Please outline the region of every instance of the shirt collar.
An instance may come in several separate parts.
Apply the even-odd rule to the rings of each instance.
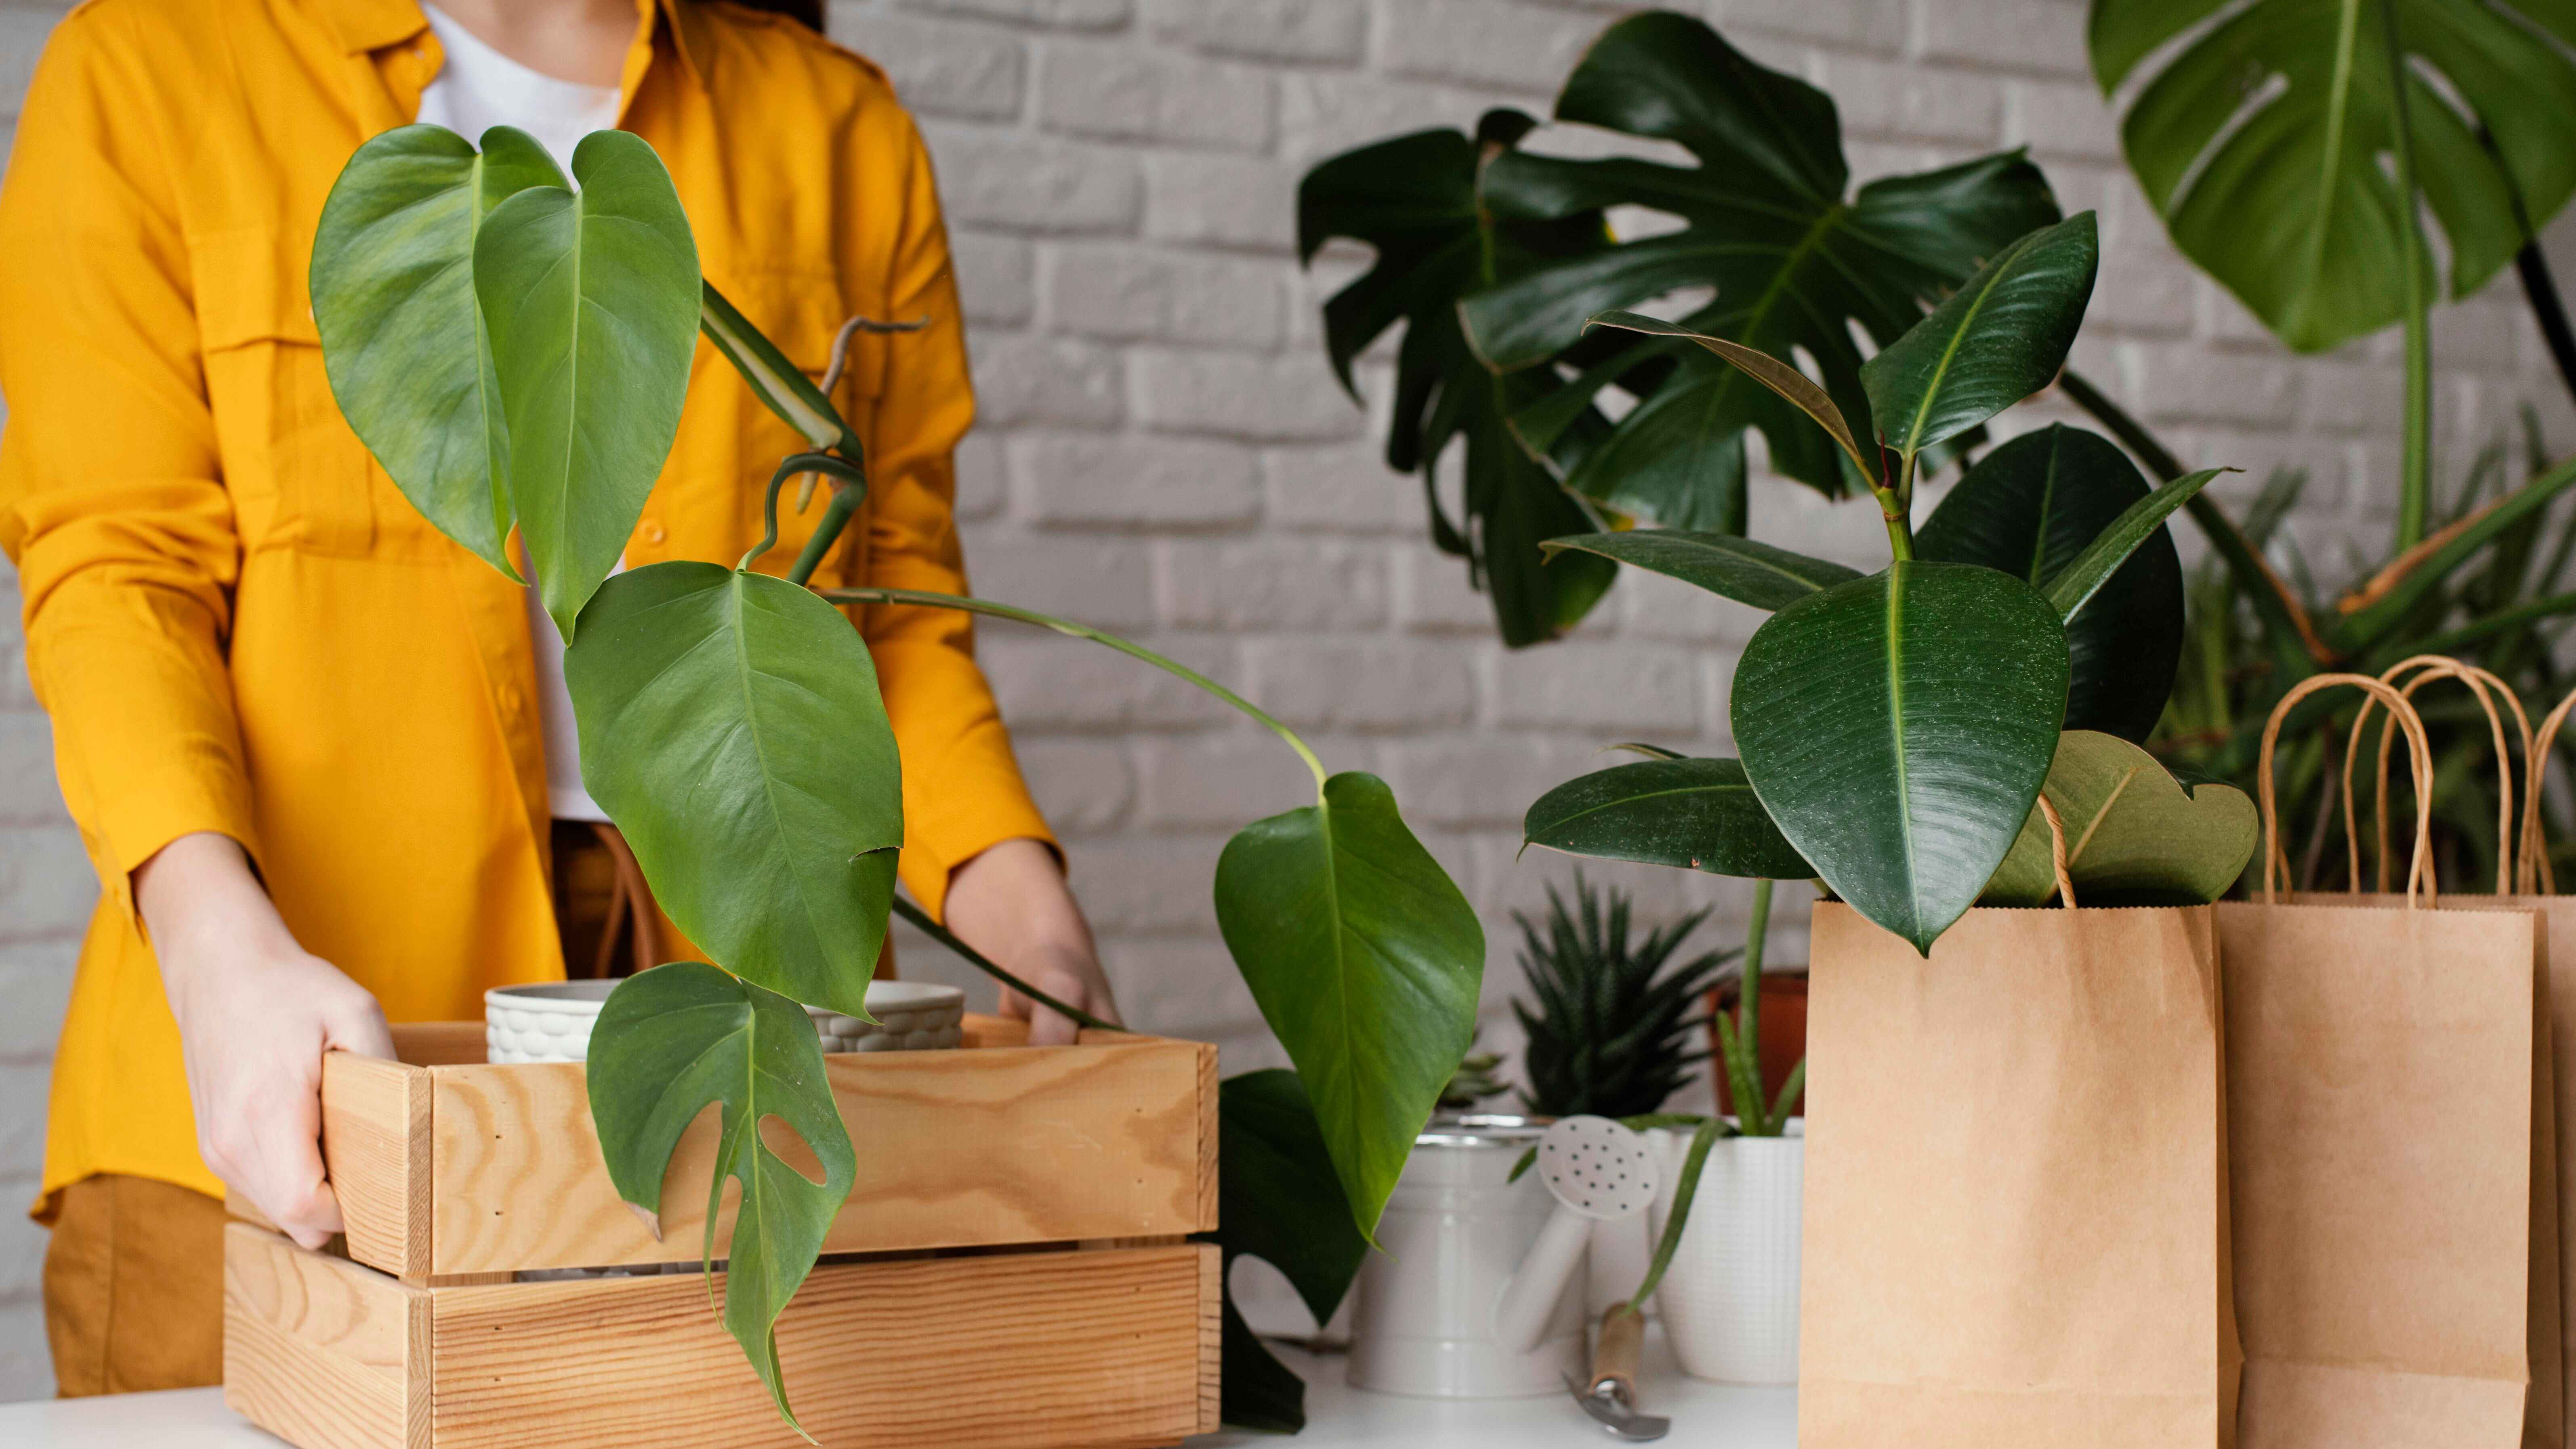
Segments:
[[[353,54],[377,51],[412,40],[428,27],[416,0],[307,0],[319,10],[347,51]],[[639,39],[650,38],[647,29],[658,9],[667,20],[667,30],[683,70],[695,81],[704,82],[693,51],[704,48],[695,33],[701,20],[684,0],[635,0],[639,23]],[[631,58],[627,68],[631,77],[637,69]]]

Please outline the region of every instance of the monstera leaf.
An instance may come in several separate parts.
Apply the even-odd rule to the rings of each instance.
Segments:
[[[2111,523],[2152,491],[2121,448],[2094,433],[2061,425],[2017,437],[1981,457],[1933,512],[1916,537],[1918,558],[1984,566],[2007,572],[2043,593]],[[2073,666],[2065,723],[2069,730],[2097,730],[2142,742],[2154,728],[2170,694],[2182,647],[2184,591],[2179,559],[2169,533],[2159,523],[2065,626]]]
[[[1228,1282],[1221,1339],[1223,1418],[1229,1425],[1290,1434],[1304,1427],[1303,1383],[1273,1356],[1238,1313],[1229,1290],[1232,1266],[1238,1257],[1259,1257],[1284,1273],[1319,1325],[1331,1320],[1369,1248],[1356,1227],[1304,1085],[1295,1072],[1274,1069],[1238,1075],[1221,1083],[1219,1094],[1220,1243]]]
[[[798,1003],[700,962],[677,962],[632,976],[619,984],[601,1011],[589,1046],[586,1073],[594,1122],[611,1178],[623,1198],[658,1221],[664,1174],[681,1135],[710,1103],[720,1104],[720,1140],[710,1185],[703,1254],[712,1266],[718,1209],[729,1175],[741,1186],[725,1272],[724,1322],[767,1384],[778,1410],[793,1424],[775,1343],[774,1322],[816,1261],[828,1228],[855,1182],[856,1154],[833,1100],[816,1025]],[[823,1167],[823,1181],[812,1181],[764,1142],[760,1124],[774,1119],[795,1131]]]
[[[2216,900],[2237,880],[2256,847],[2260,825],[2254,804],[2242,791],[2223,783],[2184,784],[2136,744],[2105,733],[2071,730],[2063,734],[2043,788],[2066,833],[2069,872],[2078,904],[2103,906],[2197,904]],[[2056,893],[2052,848],[2047,822],[2035,808],[1980,900],[1988,905],[2037,906]]]
[[[616,565],[672,444],[685,398],[700,314],[702,288],[693,236],[669,176],[649,144],[631,133],[601,130],[586,137],[575,150],[571,168],[580,190],[547,185],[518,191],[485,216],[473,249],[473,281],[490,341],[497,389],[509,435],[510,494],[545,606],[568,641],[582,606]]]
[[[2070,679],[2066,637],[2055,610],[2025,583],[2000,571],[1971,565],[1913,561],[1815,593],[1775,613],[1749,641],[1734,676],[1730,718],[1746,771],[1772,821],[1834,891],[1870,919],[1924,950],[1974,902],[2020,832],[2055,754]]]
[[[1374,776],[1353,772],[1329,777],[1316,804],[1256,822],[1235,835],[1220,855],[1215,882],[1216,913],[1223,938],[1263,1014],[1303,1079],[1356,1229],[1370,1235],[1419,1132],[1472,1041],[1484,953],[1483,931],[1469,902],[1402,822],[1391,790]]]
[[[2091,64],[2105,95],[2130,94],[2121,129],[2126,158],[2180,249],[2241,299],[2283,341],[2299,351],[2325,350],[2399,320],[2405,307],[2404,210],[2383,159],[2395,150],[2398,108],[2388,49],[2391,7],[2408,78],[2404,105],[2422,194],[2448,242],[2450,293],[2462,297],[2480,288],[2576,190],[2576,9],[2560,0],[2258,0],[2224,8],[2214,0],[2093,0],[2090,24]]]
[[[1786,841],[1757,798],[1742,765],[1734,759],[1675,758],[1624,764],[1581,776],[1547,792],[1527,810],[1524,825],[1524,843],[1591,857],[1634,861],[1733,876],[1767,879],[1811,878],[1815,872]]]
[[[1507,415],[1548,390],[1541,378],[1499,378],[1477,363],[1460,333],[1455,308],[1460,297],[1554,258],[1596,250],[1606,239],[1599,213],[1577,212],[1536,223],[1494,224],[1477,209],[1476,176],[1489,157],[1506,153],[1535,123],[1515,110],[1487,114],[1473,139],[1453,130],[1424,130],[1328,159],[1305,177],[1299,191],[1300,256],[1307,262],[1334,236],[1355,239],[1375,249],[1375,265],[1328,300],[1323,313],[1328,354],[1346,388],[1353,388],[1351,364],[1374,340],[1401,321],[1404,327],[1385,453],[1390,469],[1423,475],[1436,545],[1468,560],[1472,581],[1489,591],[1503,640],[1516,647],[1553,638],[1578,622],[1607,589],[1616,569],[1594,558],[1545,569],[1537,549],[1541,539],[1595,527],[1594,521],[1509,434]],[[1453,524],[1439,502],[1434,469],[1454,441],[1462,458],[1465,521]]]
[[[361,146],[344,167],[321,211],[310,264],[312,308],[334,397],[348,422],[415,508],[442,532],[516,580],[504,543],[516,517],[509,488],[509,447],[475,289],[473,259],[477,234],[492,207],[523,189],[566,186],[563,175],[535,138],[509,127],[487,130],[482,151],[442,126],[412,125],[383,132]]]
[[[859,1018],[884,936],[903,828],[897,751],[867,648],[843,614],[806,589],[766,576],[698,562],[665,562],[617,575],[593,596],[565,660],[579,728],[584,784],[626,835],[659,903],[688,938],[729,969],[764,986]]]
[[[1683,325],[1788,360],[1803,349],[1842,411],[1866,437],[1870,418],[1853,323],[1884,347],[2011,240],[2058,219],[2058,208],[2041,174],[2016,151],[1923,173],[1878,179],[1851,195],[1833,102],[1810,84],[1753,63],[1697,19],[1655,11],[1612,24],[1591,47],[1560,93],[1554,118],[1678,144],[1692,152],[1696,167],[1625,158],[1578,160],[1507,151],[1485,167],[1481,199],[1503,225],[1590,216],[1611,205],[1634,205],[1681,218],[1685,228],[1549,264],[1469,297],[1460,309],[1477,353],[1500,370],[1544,379],[1541,398],[1514,413],[1523,442],[1563,466],[1567,486],[1622,514],[1674,527],[1742,532],[1745,428],[1761,428],[1775,468],[1837,497],[1848,482],[1835,450],[1780,397],[1679,338],[1626,338],[1597,358],[1565,355],[1591,317],[1685,287],[1713,287],[1717,296]],[[1589,441],[1594,399],[1611,384],[1645,395],[1603,438]],[[1559,384],[1550,363],[1584,364],[1575,379]]]

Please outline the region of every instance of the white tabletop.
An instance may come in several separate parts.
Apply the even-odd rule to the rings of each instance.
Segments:
[[[1292,1441],[1268,1435],[1231,1432],[1191,1439],[1197,1449],[1243,1446],[1283,1449],[1579,1449],[1613,1442],[1568,1399],[1474,1400],[1417,1399],[1353,1390],[1343,1380],[1344,1361],[1284,1349],[1282,1356],[1307,1382],[1308,1428]],[[0,1445],[12,1449],[275,1449],[282,1442],[252,1427],[224,1406],[218,1388],[0,1405]],[[1793,1449],[1796,1413],[1794,1390],[1734,1388],[1699,1382],[1680,1375],[1658,1343],[1650,1341],[1641,1389],[1645,1409],[1675,1420],[1667,1443],[1699,1449]]]

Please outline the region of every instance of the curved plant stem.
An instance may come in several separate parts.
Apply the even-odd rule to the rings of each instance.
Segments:
[[[823,517],[786,576],[788,582],[800,585],[808,583],[815,569],[846,527],[866,493],[866,484],[835,482]]]
[[[876,587],[847,587],[815,590],[818,595],[833,602],[899,604],[956,609],[1036,625],[1064,635],[1091,640],[1152,665],[1203,690],[1273,731],[1296,752],[1313,774],[1320,792],[1329,775],[1308,745],[1286,725],[1232,691],[1192,669],[1144,647],[1092,627],[1010,605],[969,597],[922,591]]]
[[[2423,539],[2429,507],[2429,461],[2431,406],[2430,358],[2424,248],[2408,100],[2408,76],[2395,0],[2379,0],[2388,60],[2394,123],[2395,182],[2399,193],[2401,254],[2405,303],[2406,406],[2404,448],[2396,548],[2403,552]]]
[[[748,569],[755,560],[776,545],[778,533],[777,514],[779,493],[789,479],[804,473],[821,473],[835,479],[834,506],[839,507],[844,494],[853,490],[864,497],[865,474],[850,461],[820,451],[791,454],[778,465],[764,493],[764,534],[740,560],[737,569]],[[831,537],[817,533],[821,548],[810,540],[806,550],[812,561],[800,557],[799,565],[807,574],[847,520],[849,510],[855,510],[855,498],[836,523],[828,513],[825,521],[831,528]],[[796,576],[791,581],[802,583],[804,577]]]
[[[895,913],[981,971],[1036,1003],[1090,1029],[1124,1032],[1128,1029],[1099,1019],[1040,990],[985,957],[931,918],[916,905],[900,896],[894,896],[891,903]]]
[[[1644,1304],[1660,1284],[1685,1230],[1707,1156],[1719,1136],[1731,1135],[1722,1122],[1712,1119],[1701,1123],[1694,1134],[1681,1174],[1675,1186],[1669,1217],[1643,1280],[1629,1302],[1630,1310],[1641,1312]]]
[[[2541,245],[2535,240],[2526,241],[2517,256],[2517,268],[2527,299],[2554,362],[2572,398],[2576,396],[2576,329],[2571,329],[2568,314]]]

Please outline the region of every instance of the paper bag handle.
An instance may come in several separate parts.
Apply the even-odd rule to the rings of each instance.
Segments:
[[[2576,689],[2572,691],[2545,716],[2526,755],[2525,822],[2522,843],[2522,888],[2527,892],[2556,894],[2554,869],[2549,860],[2541,830],[2541,808],[2546,762],[2551,758],[2559,730],[2576,706]]]
[[[2264,829],[2264,900],[2270,904],[2289,881],[2288,861],[2279,839],[2274,757],[2278,735],[2289,710],[2308,695],[2330,687],[2357,686],[2388,709],[2408,738],[2410,771],[2416,792],[2416,831],[2407,885],[2408,906],[2418,906],[2417,887],[2423,886],[2422,906],[2436,904],[2436,889],[2431,877],[2430,818],[2431,756],[2425,726],[2409,701],[2393,687],[2369,676],[2349,673],[2324,673],[2308,677],[2292,687],[2270,713],[2261,738],[2258,759],[2258,802]],[[2360,888],[2357,857],[2350,866],[2353,890]]]
[[[2446,656],[2418,654],[2390,667],[2378,677],[2410,700],[2422,688],[2438,679],[2455,678],[2467,686],[2490,722],[2499,774],[2498,857],[2494,893],[2502,897],[2521,887],[2528,866],[2518,868],[2513,828],[2514,786],[2506,733],[2493,694],[2500,694],[2515,717],[2527,767],[2533,756],[2533,731],[2517,694],[2499,677],[2481,667]],[[2392,884],[2388,832],[2388,763],[2395,732],[2383,730],[2377,752],[2375,814],[2378,890],[2387,892]],[[2343,800],[2352,888],[2358,892],[2358,837],[2352,775],[2362,736],[2376,701],[2365,699],[2352,725],[2343,771]],[[2421,671],[2414,679],[2400,682],[2409,671]]]
[[[2043,792],[2035,801],[2050,834],[2053,874],[2064,909],[2075,909],[2077,902],[2071,876],[2065,829],[2060,814]]]

